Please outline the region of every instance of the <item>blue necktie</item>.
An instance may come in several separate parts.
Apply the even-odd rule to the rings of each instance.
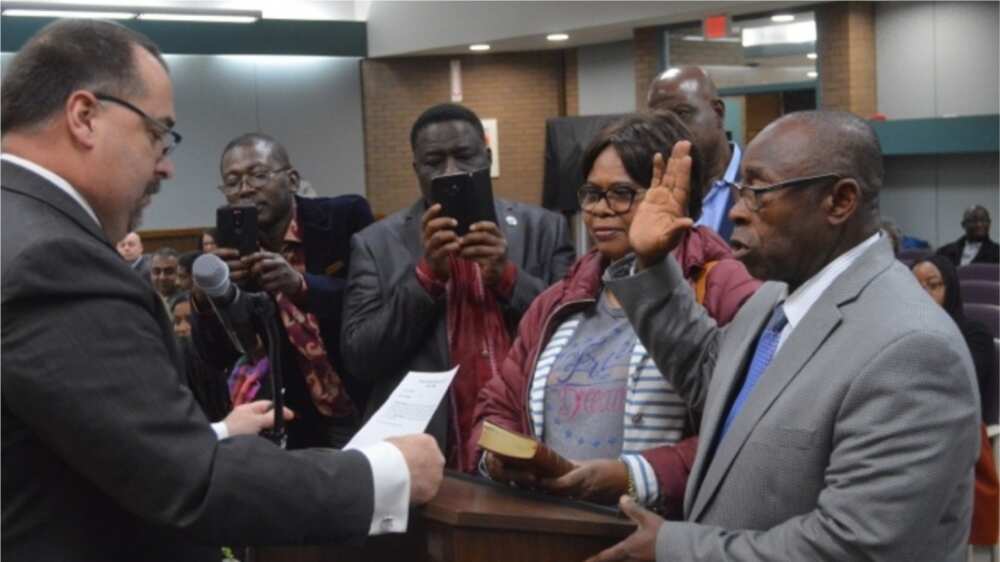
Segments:
[[[736,417],[745,404],[757,382],[769,365],[778,346],[781,332],[788,321],[783,311],[783,305],[779,304],[774,310],[764,330],[760,336],[748,371],[739,393],[733,403],[726,418],[719,435],[720,442]]]

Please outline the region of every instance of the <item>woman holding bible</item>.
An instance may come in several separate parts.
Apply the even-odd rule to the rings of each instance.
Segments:
[[[613,293],[603,286],[602,277],[609,264],[631,253],[628,232],[637,207],[653,179],[654,154],[669,155],[674,144],[693,137],[673,112],[629,115],[600,132],[587,149],[582,162],[585,184],[577,191],[584,221],[595,247],[576,262],[565,278],[537,297],[521,321],[517,337],[500,371],[481,392],[476,414],[477,424],[467,448],[474,455],[484,421],[534,438],[572,462],[573,469],[559,478],[541,478],[504,462],[491,452],[482,456],[480,466],[491,478],[574,498],[610,504],[627,492],[642,504],[680,516],[686,479],[694,458],[696,439],[688,439],[697,428],[697,411],[684,402],[658,370],[639,340]],[[728,245],[711,229],[696,226],[690,229],[674,254],[704,307],[721,324],[726,324],[759,285],[731,255]],[[705,168],[696,150],[692,151],[692,185],[688,213],[693,220],[699,217]]]

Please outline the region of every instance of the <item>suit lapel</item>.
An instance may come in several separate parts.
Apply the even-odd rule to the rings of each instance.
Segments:
[[[738,391],[735,387],[738,377],[745,369],[751,355],[757,336],[763,329],[768,317],[764,314],[758,314],[750,328],[743,333],[733,352],[719,357],[714,372],[712,384],[704,410],[703,422],[700,431],[705,446],[698,447],[696,457],[688,483],[685,495],[685,513],[690,513],[698,490],[703,488],[702,481],[705,476],[707,462],[710,466],[711,442],[707,437],[716,435],[720,424],[726,415],[724,410],[729,402],[729,397]],[[776,285],[774,295],[768,295],[761,307],[769,310],[774,307],[783,292]]]
[[[42,202],[58,210],[76,223],[91,235],[116,251],[112,243],[108,241],[105,234],[91,216],[82,208],[80,204],[62,190],[44,178],[25,168],[7,161],[2,161],[0,168],[4,188]]]
[[[708,463],[703,482],[696,492],[688,519],[696,522],[703,514],[737,456],[758,423],[774,402],[843,321],[840,307],[856,299],[863,288],[892,264],[893,255],[886,236],[856,260],[819,298],[782,346],[761,378]],[[712,412],[712,433],[705,434],[714,436],[719,423],[726,413],[722,410],[728,402],[714,405]],[[753,351],[751,344],[742,348],[744,361]],[[732,369],[728,376],[733,379],[738,370]],[[732,390],[733,380],[729,380],[727,390]],[[762,322],[767,319],[768,314],[761,314]],[[753,340],[762,326],[758,325]]]
[[[498,226],[503,234],[507,242],[507,249],[508,259],[512,262],[520,266],[524,264],[524,237],[523,233],[526,226],[521,221],[514,212],[513,205],[505,201],[498,199],[495,203],[495,207]]]

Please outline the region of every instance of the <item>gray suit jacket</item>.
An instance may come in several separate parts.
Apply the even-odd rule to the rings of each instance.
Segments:
[[[695,301],[673,258],[631,277],[616,263],[611,285],[659,368],[694,407],[703,410],[702,439],[685,494],[685,523],[668,522],[661,527],[657,542],[657,561],[769,561],[858,560],[943,562],[964,560],[970,524],[974,464],[978,453],[978,399],[973,366],[960,332],[942,309],[930,300],[907,269],[894,260],[888,240],[881,240],[863,254],[821,296],[779,350],[726,435],[711,453],[713,439],[741,382],[761,330],[786,289],[781,283],[765,283],[726,327],[719,329]]]
[[[416,264],[423,255],[421,220],[424,209],[423,200],[418,200],[413,206],[375,223],[352,237],[350,271],[344,305],[341,353],[352,375],[373,383],[367,414],[371,415],[388,397],[409,370],[440,371],[452,368],[447,337],[445,298],[433,299],[420,284],[415,273]],[[535,297],[550,285],[563,277],[576,258],[566,223],[562,216],[535,206],[496,199],[496,215],[508,243],[508,257],[518,268],[517,280],[509,302],[501,304],[512,332],[518,321]],[[447,418],[446,399],[431,421],[428,432],[437,438],[441,447],[446,452]]]
[[[158,295],[120,257],[95,222],[68,195],[27,169],[6,162],[2,164],[2,411],[2,558],[6,561],[219,560],[218,544],[317,543],[367,535],[373,509],[371,468],[362,453],[325,450],[283,451],[260,437],[244,436],[219,441],[176,368],[178,357],[171,325]]]

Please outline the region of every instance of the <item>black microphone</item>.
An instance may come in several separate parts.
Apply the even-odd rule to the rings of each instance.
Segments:
[[[241,291],[230,279],[230,271],[226,263],[215,255],[206,253],[198,257],[193,263],[191,272],[193,284],[207,296],[215,313],[233,344],[241,354],[247,355],[256,352],[258,339],[253,316],[254,300],[262,295]]]

